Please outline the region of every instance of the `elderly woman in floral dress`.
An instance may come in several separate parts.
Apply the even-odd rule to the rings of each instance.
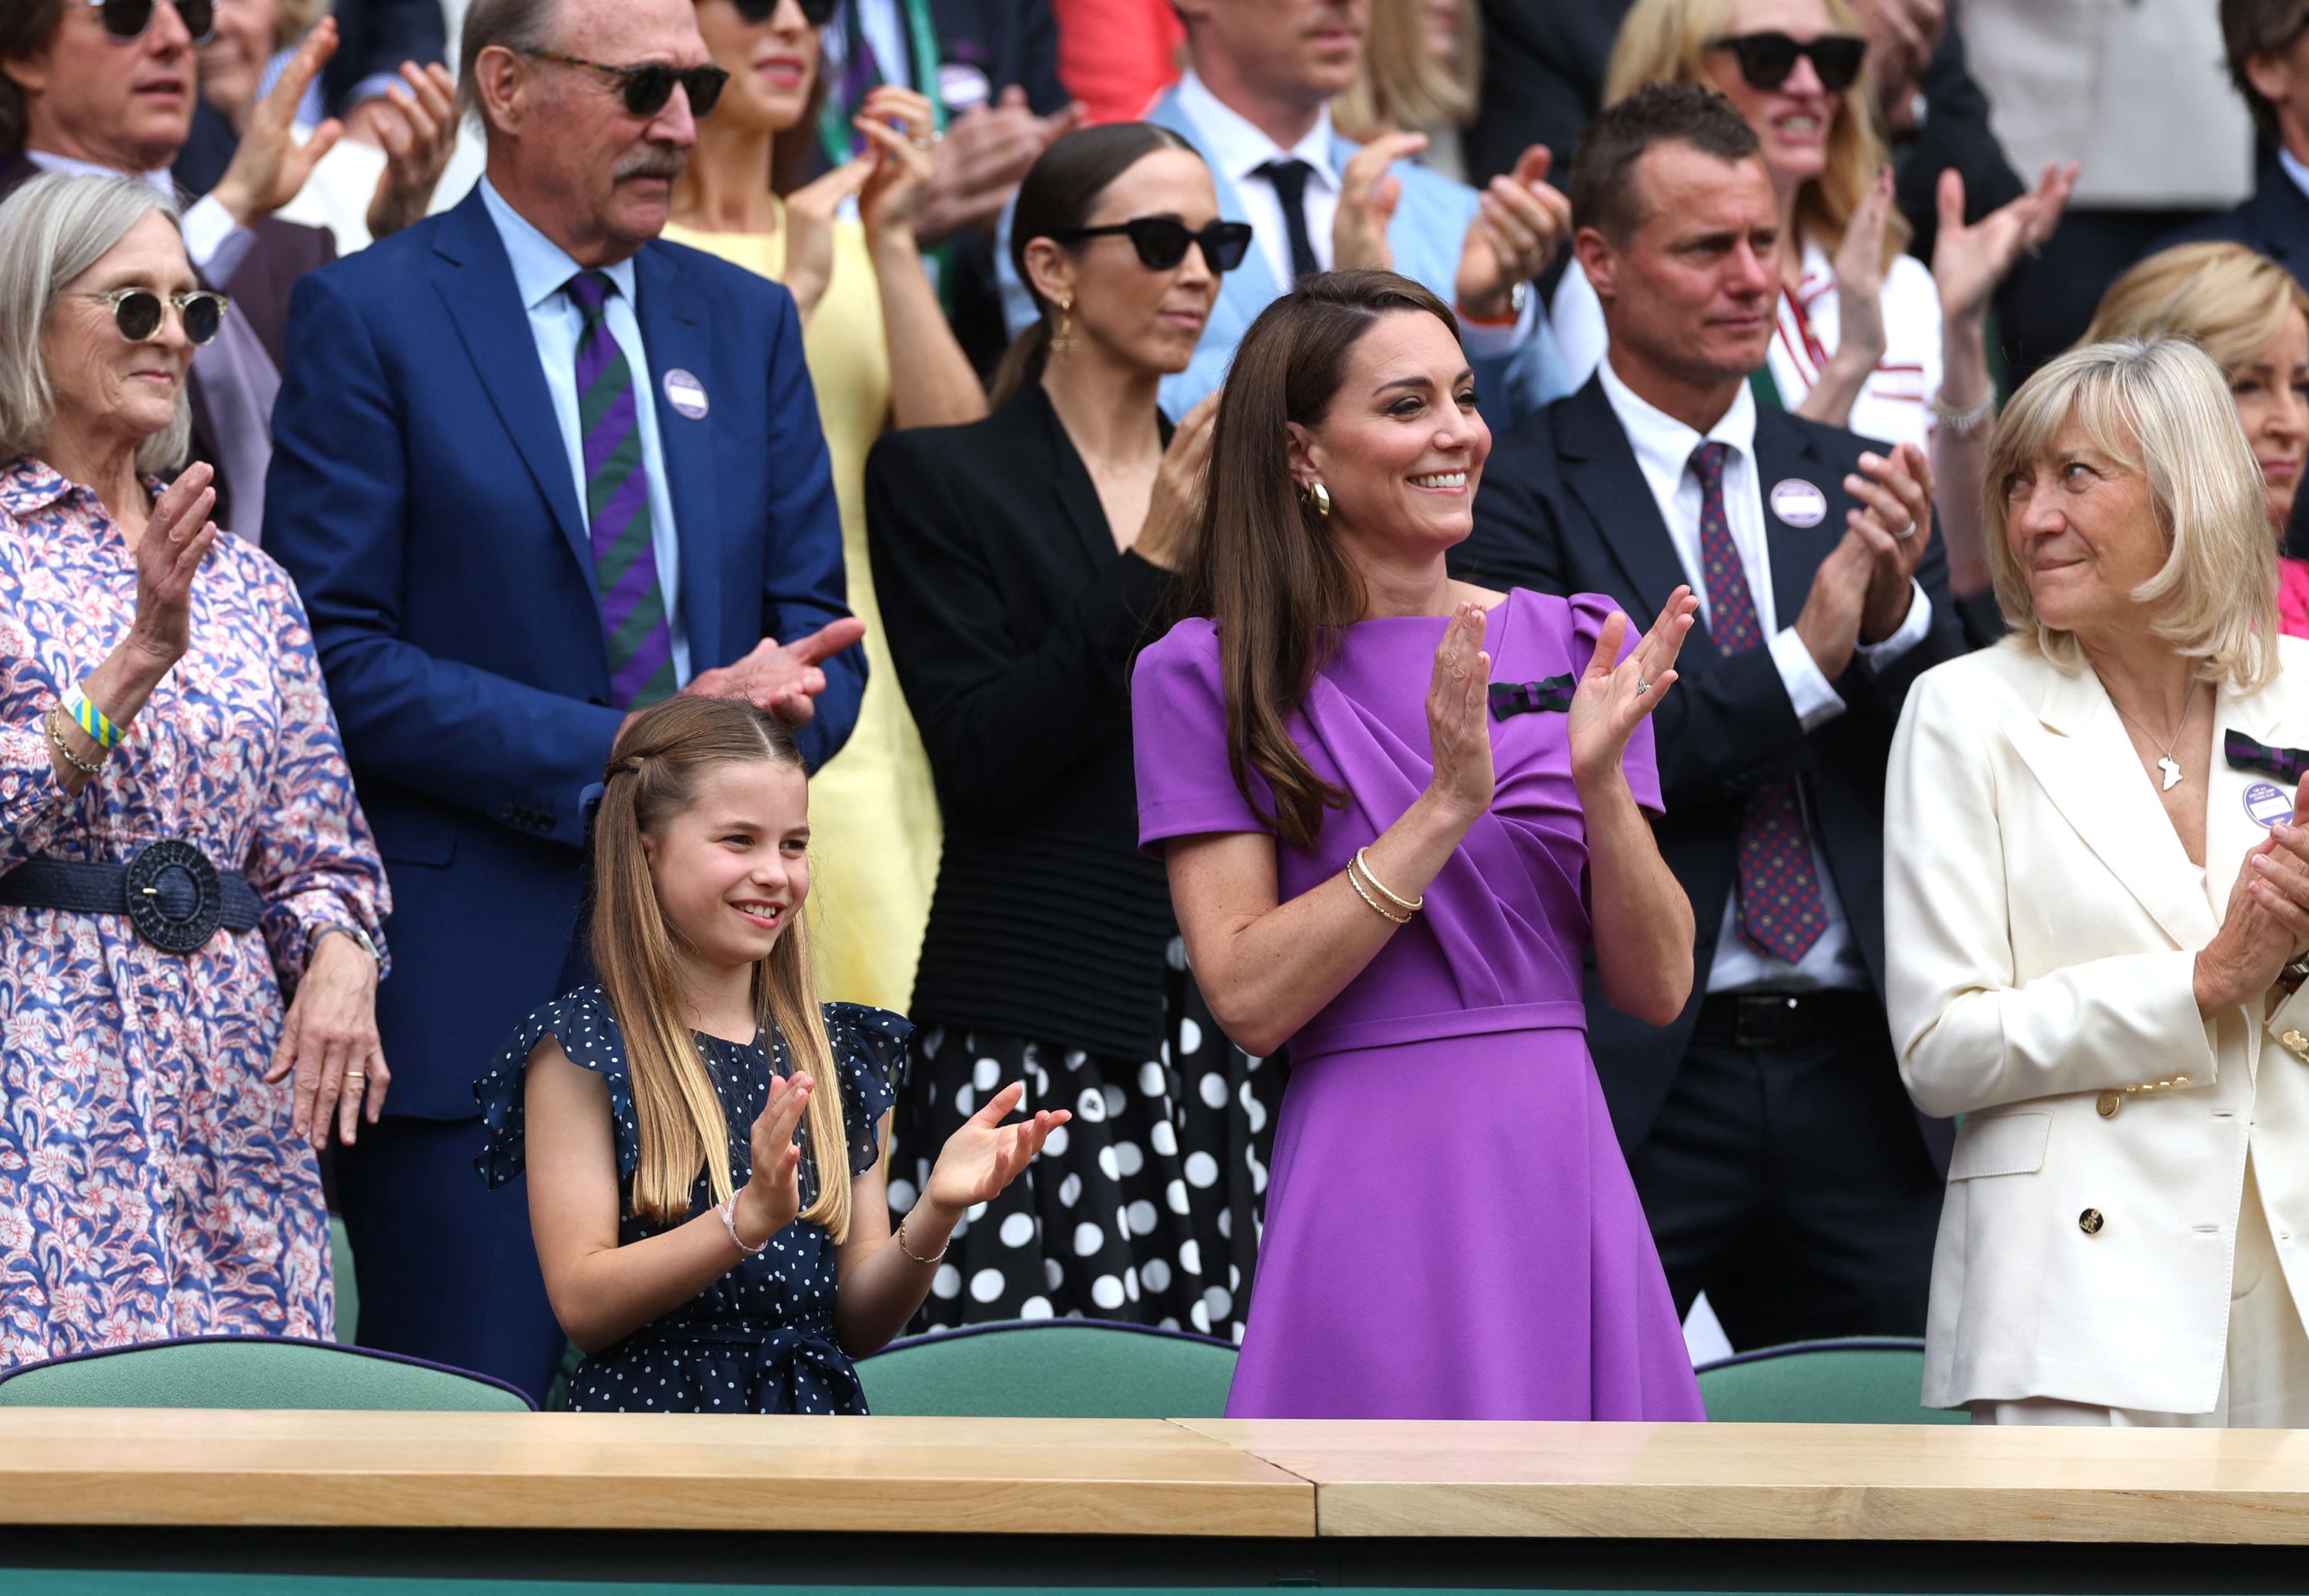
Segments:
[[[204,1333],[328,1337],[334,1330],[327,1222],[315,1148],[377,1114],[388,1080],[373,1017],[387,886],[348,772],[298,599],[277,564],[208,522],[210,468],[195,464],[166,488],[151,473],[184,458],[188,431],[186,381],[193,356],[229,309],[195,280],[168,204],[132,178],[39,177],[0,205],[0,1367],[90,1349]]]

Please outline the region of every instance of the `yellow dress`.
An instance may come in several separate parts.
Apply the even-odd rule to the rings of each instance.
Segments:
[[[805,350],[827,444],[842,522],[849,608],[865,622],[869,679],[855,729],[841,751],[811,781],[811,938],[818,988],[825,996],[904,1013],[909,1007],[938,865],[943,831],[930,766],[890,661],[871,577],[863,503],[863,476],[868,452],[889,421],[892,378],[878,288],[861,223],[848,218],[835,223],[835,263],[827,289],[805,327]],[[664,237],[712,254],[774,280],[783,277],[787,236],[781,227],[770,235],[701,232],[669,225]]]

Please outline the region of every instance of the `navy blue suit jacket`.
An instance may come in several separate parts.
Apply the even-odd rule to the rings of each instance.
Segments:
[[[587,527],[532,336],[505,249],[477,192],[458,206],[306,278],[293,295],[268,495],[265,544],[299,583],[351,764],[393,887],[393,977],[380,989],[379,1015],[398,1115],[462,1119],[477,1112],[471,1085],[522,1017],[557,995],[583,897],[583,789],[600,780],[617,729]],[[636,309],[653,375],[682,368],[701,379],[709,410],[693,420],[654,393],[680,548],[679,596],[694,669],[731,663],[767,637],[799,638],[847,614],[838,512],[793,302],[783,288],[699,252],[656,241],[636,256]],[[837,750],[855,721],[866,673],[860,649],[826,662],[827,687],[800,741],[813,767]]]
[[[1908,686],[1921,671],[1964,651],[1946,584],[1944,557],[1936,539],[1916,574],[1934,609],[1930,634],[1881,676],[1858,661],[1833,684],[1847,709],[1811,732],[1799,720],[1768,650],[1759,647],[1725,659],[1696,625],[1678,658],[1679,682],[1654,717],[1665,813],[1655,827],[1662,854],[1690,896],[1696,918],[1696,981],[1687,1010],[1666,1027],[1648,1026],[1608,1005],[1590,959],[1586,979],[1590,1044],[1621,1142],[1631,1151],[1642,1142],[1666,1096],[1696,1022],[1737,868],[1737,835],[1750,795],[1791,775],[1799,779],[1844,911],[1881,996],[1886,962],[1882,915],[1882,792],[1890,745]],[[1453,574],[1495,587],[1525,586],[1544,593],[1602,592],[1618,601],[1637,626],[1647,626],[1687,575],[1600,377],[1501,436],[1486,466],[1476,500],[1474,532],[1451,557]],[[1829,506],[1818,526],[1801,529],[1765,511],[1776,610],[1783,625],[1800,614],[1820,561],[1842,537],[1852,499],[1841,486],[1863,449],[1890,446],[1760,405],[1753,440],[1762,483],[1797,478],[1821,489]]]

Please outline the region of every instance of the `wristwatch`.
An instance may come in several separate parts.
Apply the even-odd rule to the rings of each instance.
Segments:
[[[1492,318],[1478,317],[1462,306],[1454,306],[1462,322],[1475,325],[1495,327],[1509,326],[1520,320],[1528,301],[1530,288],[1527,281],[1519,279],[1509,288],[1508,310],[1505,315]]]
[[[357,925],[337,922],[320,927],[308,942],[307,963],[323,937],[332,934],[342,934],[352,940],[381,968],[381,956],[372,938]]]

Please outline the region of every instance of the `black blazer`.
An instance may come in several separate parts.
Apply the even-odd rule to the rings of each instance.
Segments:
[[[1030,384],[988,419],[965,426],[890,433],[869,456],[865,496],[873,574],[893,665],[929,754],[946,824],[945,847],[912,1005],[920,1022],[966,1025],[1138,1060],[1157,1057],[1162,1039],[1167,945],[1175,930],[1163,866],[1138,850],[1129,694],[1130,660],[1165,622],[1172,579],[1134,554],[1118,554],[1093,481],[1038,382]]]
[[[1604,1004],[1591,961],[1586,979],[1591,1046],[1620,1137],[1630,1150],[1643,1141],[1668,1090],[1696,1021],[1735,876],[1735,841],[1746,800],[1756,789],[1791,775],[1799,778],[1843,910],[1881,998],[1885,968],[1881,877],[1883,787],[1889,748],[1907,689],[1920,672],[1964,651],[1936,541],[1918,575],[1934,609],[1931,634],[1880,677],[1858,661],[1833,684],[1847,709],[1812,732],[1803,730],[1768,649],[1723,658],[1696,625],[1679,658],[1679,681],[1654,717],[1665,813],[1656,827],[1662,852],[1691,899],[1697,927],[1695,991],[1682,1015],[1665,1029],[1645,1025]],[[1602,592],[1616,599],[1638,625],[1647,625],[1686,574],[1599,377],[1502,436],[1490,459],[1476,502],[1474,531],[1452,561],[1456,574],[1498,588],[1521,584],[1547,593]],[[1765,508],[1775,607],[1783,625],[1799,614],[1820,562],[1842,534],[1852,500],[1840,487],[1868,440],[1760,406],[1754,437],[1761,485],[1797,478],[1826,494],[1829,513],[1817,528],[1795,528]]]
[[[243,316],[277,367],[283,364],[290,295],[298,279],[335,258],[334,240],[327,231],[266,218],[255,225],[255,241],[227,287],[232,314]],[[186,387],[193,419],[192,460],[209,462],[217,466],[215,522],[255,541],[259,528],[238,526],[232,513],[232,484],[226,474],[197,369]],[[0,158],[0,201],[37,175],[40,168],[21,154]]]
[[[1579,135],[1600,106],[1604,78],[1617,34],[1633,0],[1485,0],[1483,6],[1483,75],[1479,108],[1464,137],[1468,177],[1478,185],[1511,168],[1526,148],[1535,142],[1550,146],[1560,182],[1567,171]]]

